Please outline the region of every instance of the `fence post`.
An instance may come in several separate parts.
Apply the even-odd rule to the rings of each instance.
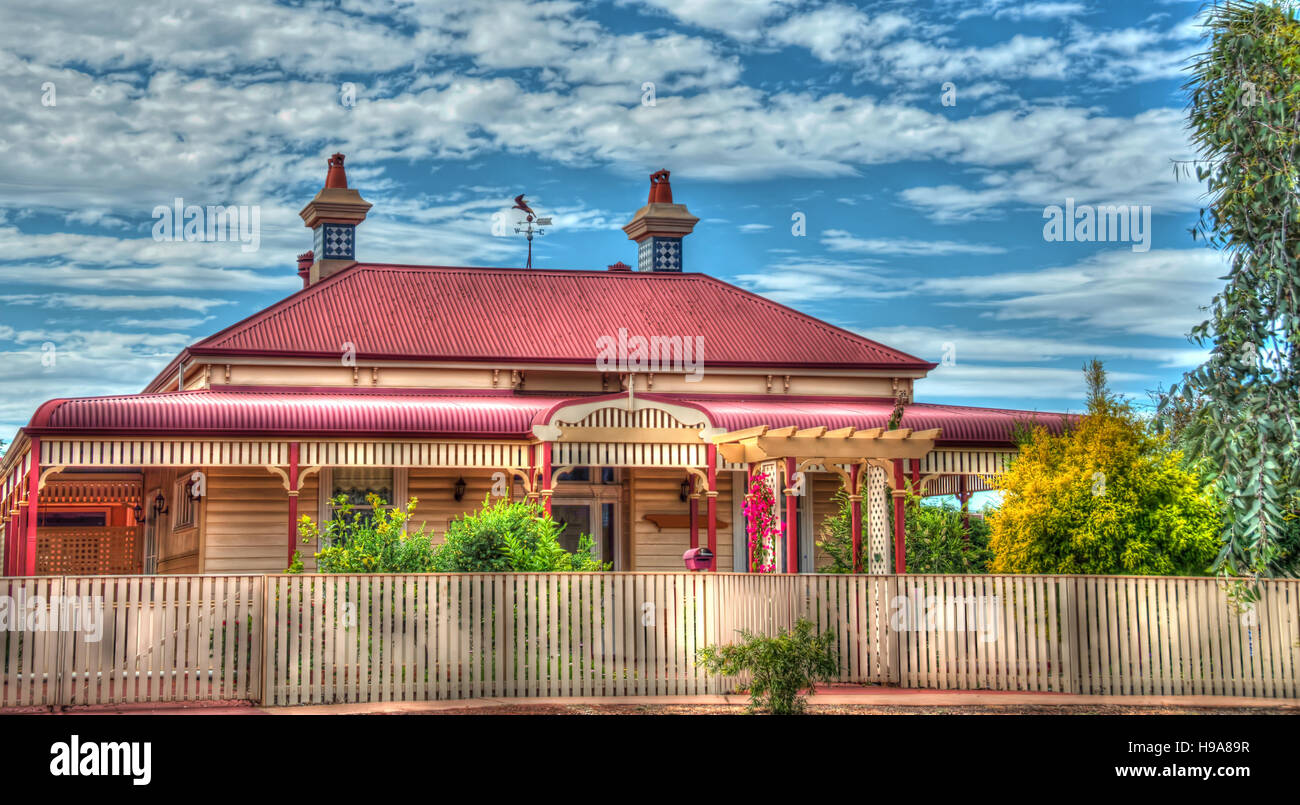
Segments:
[[[75,631],[71,629],[64,629],[64,624],[59,623],[56,644],[57,648],[54,667],[49,673],[46,688],[49,692],[52,708],[57,712],[58,708],[71,704],[71,689],[65,689],[65,681],[72,688],[70,676],[65,665],[72,662],[73,647],[68,644],[75,639]],[[59,598],[55,599],[47,599],[47,605],[58,601],[61,608],[67,594],[65,576],[59,576],[58,581]],[[55,583],[51,580],[51,590]],[[63,615],[63,608],[58,612]]]
[[[1075,577],[1064,577],[1060,580],[1063,589],[1065,602],[1064,612],[1057,613],[1062,625],[1063,643],[1062,647],[1063,665],[1062,683],[1066,693],[1079,693],[1078,666],[1079,650],[1076,625],[1077,607]]]
[[[268,575],[261,575],[262,587],[262,614],[261,621],[262,625],[260,667],[260,687],[257,700],[262,706],[266,706],[269,692],[268,667],[271,662],[271,642],[272,638],[271,617],[272,608],[269,603],[270,579]]]
[[[881,641],[885,668],[884,678],[886,682],[898,685],[902,685],[901,662],[901,633],[892,626],[890,609],[893,601],[898,597],[898,586],[899,576],[894,574],[885,577],[885,600],[880,603],[879,613],[883,636]]]

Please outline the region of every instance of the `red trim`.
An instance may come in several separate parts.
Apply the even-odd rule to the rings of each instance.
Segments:
[[[542,452],[542,490],[549,492],[552,488],[552,442],[543,442],[541,446]],[[543,507],[546,514],[549,517],[552,511],[551,506],[551,494],[543,494]]]
[[[709,570],[716,572],[718,563],[717,552],[717,499],[716,494],[709,494],[707,498],[707,525],[708,547],[713,556],[709,565]],[[717,493],[717,445],[710,443],[706,448],[708,491]]]
[[[689,520],[689,528],[690,548],[694,549],[699,547],[699,522],[698,499],[693,495],[698,491],[696,488],[698,480],[693,474],[688,477],[692,494],[688,496],[687,500]]]
[[[292,442],[289,447],[289,465],[288,480],[290,488],[289,501],[288,546],[288,563],[292,564],[294,554],[297,549],[297,528],[298,506],[297,481],[299,468],[299,450],[300,446],[298,442]]]
[[[431,362],[486,364],[515,363],[526,366],[583,365],[591,364],[592,356],[573,356],[557,358],[546,358],[530,355],[470,356],[459,354],[436,355],[358,352],[354,355],[358,361]],[[778,364],[767,361],[710,360],[708,365],[716,367],[761,368],[772,374],[781,374],[780,369],[933,370],[938,363],[889,363],[809,362],[794,361]],[[325,352],[223,348],[219,349],[192,347],[187,350],[190,357],[273,357],[338,361],[339,352]]]
[[[26,576],[36,576],[37,533],[39,498],[39,481],[41,472],[40,461],[40,438],[33,436],[30,441],[31,463],[29,478],[29,484],[26,531],[26,548],[24,554]]]
[[[785,532],[786,554],[786,573],[798,573],[798,498],[792,494],[786,494],[786,527]],[[785,457],[785,474],[786,488],[792,490],[793,488],[796,465],[794,457]]]
[[[862,515],[861,500],[854,499],[851,503],[851,524],[852,558],[853,573],[862,573]],[[861,472],[861,464],[853,464],[850,473],[850,487],[851,493],[856,499],[859,495],[859,483]]]

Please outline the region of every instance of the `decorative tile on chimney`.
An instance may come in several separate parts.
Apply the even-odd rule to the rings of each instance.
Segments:
[[[685,205],[673,203],[668,170],[660,170],[650,175],[651,185],[647,205],[641,208],[623,229],[630,239],[638,244],[637,271],[680,272],[684,270],[683,238],[691,233],[699,219],[689,213]]]
[[[372,205],[364,200],[356,189],[348,189],[344,163],[344,154],[336,153],[329,158],[325,185],[300,213],[306,226],[313,230],[313,250],[314,258],[309,271],[308,284],[312,284],[356,264],[355,238],[357,225],[364,221]]]

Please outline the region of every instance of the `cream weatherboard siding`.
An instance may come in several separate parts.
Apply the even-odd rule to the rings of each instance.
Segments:
[[[630,571],[683,571],[682,555],[690,546],[688,528],[660,528],[645,518],[646,514],[684,514],[688,512],[687,504],[680,500],[680,486],[685,477],[683,470],[635,470],[632,515],[632,562]],[[718,476],[717,520],[727,523],[727,527],[718,526],[716,567],[728,571],[732,565],[732,536],[731,480],[728,473],[720,472]],[[702,546],[707,545],[707,502],[702,498],[700,504],[699,540]]]
[[[288,497],[280,477],[260,467],[208,468],[207,493],[204,509],[203,573],[280,573],[287,567],[288,533]],[[299,512],[315,515],[316,481],[311,478],[300,496]],[[303,546],[304,564],[315,567],[310,555],[317,546]]]

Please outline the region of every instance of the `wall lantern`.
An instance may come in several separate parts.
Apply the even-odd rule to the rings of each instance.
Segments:
[[[454,499],[458,502],[462,500],[466,490],[466,483],[462,477],[459,477],[454,486]]]
[[[168,510],[164,496],[160,493],[155,498],[153,504],[153,510],[156,515],[163,515],[168,513]]]
[[[686,502],[691,492],[691,481],[689,477],[681,482],[680,489],[679,498],[681,502]]]
[[[142,506],[138,503],[131,509],[136,523],[143,523],[144,512]]]

